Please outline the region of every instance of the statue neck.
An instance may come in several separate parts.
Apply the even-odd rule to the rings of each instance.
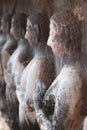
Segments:
[[[34,53],[35,57],[46,57],[53,56],[52,53],[51,49],[47,46],[43,47],[34,47]]]
[[[77,64],[81,64],[82,60],[81,62],[81,55],[76,56],[72,55],[65,55],[63,58],[63,64],[73,65],[79,63]]]
[[[21,45],[22,47],[28,45],[29,45],[27,40],[23,37],[18,40],[18,44],[19,48]]]

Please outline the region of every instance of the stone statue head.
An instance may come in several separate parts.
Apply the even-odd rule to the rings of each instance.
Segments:
[[[22,36],[23,38],[26,30],[26,26],[27,18],[26,14],[20,13],[21,14],[16,14],[12,17],[11,26],[11,33],[14,37],[16,39],[20,39]]]
[[[50,30],[49,37],[47,42],[48,46],[50,46],[52,49],[53,53],[57,56],[64,56],[65,54],[69,55],[70,54],[75,55],[79,55],[81,51],[82,37],[82,21],[79,21],[77,17],[75,16],[74,15],[71,11],[72,10],[67,10],[69,11],[63,11],[56,13],[51,17],[50,22]]]
[[[30,45],[35,45],[41,43],[46,43],[48,38],[49,30],[49,23],[48,16],[46,14],[42,13],[37,13],[39,14],[30,15],[32,16],[28,17],[27,22],[27,28],[25,36],[25,38],[29,41]]]
[[[1,18],[1,31],[6,34],[10,32],[11,23],[11,19],[12,15],[8,14],[9,15],[6,15]]]

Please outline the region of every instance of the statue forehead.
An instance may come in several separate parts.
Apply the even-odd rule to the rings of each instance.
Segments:
[[[27,20],[27,24],[28,28],[30,25],[32,28],[32,24],[29,18]]]
[[[57,26],[54,25],[56,24],[55,21],[51,20],[50,21],[50,27],[49,25],[50,29],[50,32],[55,32],[57,30]]]
[[[66,28],[66,25],[62,24],[56,23],[56,21],[52,20],[50,20],[50,31],[58,32],[57,31],[59,32],[60,30],[62,33],[63,28]]]
[[[60,24],[58,24],[55,20],[51,19],[50,22],[50,28],[56,28],[60,26]]]
[[[51,18],[50,21],[50,25],[53,26],[57,26],[55,27],[60,26],[66,27],[68,24],[68,19],[66,23],[65,19],[62,19],[65,17],[63,16],[60,17],[55,19]],[[58,16],[59,15],[55,16],[58,17]]]

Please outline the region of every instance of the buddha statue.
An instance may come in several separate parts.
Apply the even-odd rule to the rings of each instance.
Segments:
[[[4,16],[3,16],[1,20],[1,26],[0,31],[1,29],[0,40],[0,87],[1,85],[0,90],[0,100],[1,98],[0,103],[0,108],[1,110],[5,110],[6,106],[5,100],[6,94],[6,87],[5,83],[4,74],[8,60],[11,54],[12,54],[16,47],[17,46],[16,41],[10,33],[11,21],[11,17],[13,16],[9,14]]]
[[[38,114],[37,112],[38,117],[37,119],[40,126],[41,130],[68,130],[79,130],[83,124],[83,121],[87,113],[87,93],[86,95],[87,86],[86,73],[82,65],[82,61],[81,57],[82,51],[81,52],[82,42],[82,21],[77,18],[72,12],[73,11],[69,10],[63,11],[63,10],[54,14],[50,19],[50,30],[49,37],[47,43],[47,45],[51,47],[54,54],[55,55],[64,59],[64,64],[60,72],[53,82],[44,95],[43,99],[42,103],[43,101],[42,110],[40,103],[37,108]],[[39,87],[41,86],[45,86],[44,82],[40,83],[41,84],[36,83],[36,92],[37,92]],[[53,109],[52,113],[49,112],[49,108],[50,110],[52,107]]]
[[[42,85],[38,90],[38,94],[42,89],[42,93],[47,90],[49,85],[51,84],[54,79],[55,75],[54,64],[54,57],[52,53],[50,48],[48,47],[46,43],[48,38],[49,28],[49,21],[48,16],[44,13],[38,13],[36,14],[32,14],[27,20],[27,28],[26,32],[25,37],[28,41],[30,45],[33,49],[33,55],[34,55],[32,59],[24,70],[21,79],[21,86],[19,92],[19,97],[20,101],[19,108],[19,117],[20,125],[22,129],[32,129],[30,130],[36,129],[40,129],[37,123],[36,118],[36,107],[37,107],[34,102],[39,102],[38,95],[36,97],[34,97],[35,89],[35,82],[38,82],[39,84],[38,79],[46,84],[46,88],[42,88],[44,87]]]
[[[11,30],[10,31],[13,37],[18,41],[17,43],[17,45],[18,43],[17,48],[14,52],[9,59],[7,64],[7,68],[5,72],[6,89],[6,96],[8,108],[8,110],[10,121],[12,121],[12,127],[15,129],[16,126],[18,130],[19,125],[18,114],[19,105],[17,96],[16,91],[17,90],[20,83],[20,80],[22,73],[23,70],[28,63],[31,57],[31,50],[28,42],[24,37],[26,29],[26,24],[27,18],[26,14],[15,14],[12,18],[11,26]],[[12,112],[13,110],[13,114]]]

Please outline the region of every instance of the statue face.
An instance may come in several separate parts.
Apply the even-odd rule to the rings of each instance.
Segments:
[[[8,22],[7,22],[3,19],[1,19],[1,29],[3,32],[4,33],[8,33]]]
[[[11,31],[10,29],[11,34],[15,37],[15,32],[14,34],[15,30],[13,24],[11,22]]]
[[[11,30],[10,31],[13,36],[15,39],[19,39],[20,35],[20,31],[18,26],[18,28],[15,26],[14,25],[12,21],[11,24]]]
[[[50,22],[50,30],[49,37],[47,43],[47,45],[51,47],[53,52],[56,56],[64,56],[65,52],[66,54],[66,48],[62,45],[64,45],[63,34],[63,28],[62,27],[57,25],[52,19]]]
[[[27,26],[26,30],[25,37],[28,41],[31,46],[37,44],[38,43],[38,39],[37,32],[35,26],[32,26],[32,24],[28,18],[27,22]]]

